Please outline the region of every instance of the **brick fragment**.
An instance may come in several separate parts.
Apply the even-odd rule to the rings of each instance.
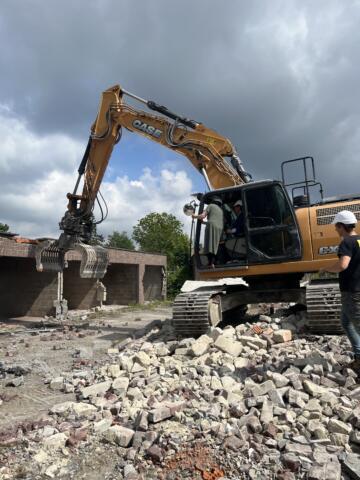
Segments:
[[[147,454],[151,459],[153,461],[157,463],[160,463],[163,457],[163,452],[161,448],[157,445],[153,445],[149,448],[148,448],[146,452]]]
[[[292,340],[292,334],[291,330],[283,330],[282,329],[274,331],[273,337],[272,337],[275,343],[281,343],[288,342]]]

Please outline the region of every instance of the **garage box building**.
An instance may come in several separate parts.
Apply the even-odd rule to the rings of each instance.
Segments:
[[[13,237],[0,236],[0,314],[1,318],[20,316],[34,316],[55,315],[56,309],[59,305],[59,301],[65,300],[69,309],[87,309],[101,304],[114,305],[122,305],[132,303],[143,303],[147,300],[160,300],[166,298],[166,256],[162,255],[116,249],[108,249],[110,263],[105,277],[99,281],[95,279],[84,279],[79,277],[80,263],[80,255],[76,252],[71,252],[67,254],[68,267],[64,270],[63,275],[53,272],[37,273],[35,265],[35,245],[27,243],[17,243]]]

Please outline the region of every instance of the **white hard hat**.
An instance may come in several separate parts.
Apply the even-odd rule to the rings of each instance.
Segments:
[[[332,220],[332,224],[341,223],[347,225],[357,224],[357,219],[353,212],[346,210],[344,210],[339,212],[335,215],[333,222]]]
[[[242,200],[238,200],[234,203],[233,207],[238,206],[242,206],[243,205]]]

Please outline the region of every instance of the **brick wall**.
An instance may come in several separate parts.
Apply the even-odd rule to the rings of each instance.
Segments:
[[[99,303],[96,298],[96,279],[90,279],[80,278],[80,262],[76,261],[72,261],[64,271],[63,292],[63,296],[68,302],[68,309],[87,309],[99,305]]]
[[[144,296],[144,300],[158,300],[162,299],[162,267],[157,266],[145,265],[145,271],[143,280]]]
[[[102,282],[107,287],[107,300],[105,303],[109,305],[115,304],[122,305],[139,302],[138,286],[139,280],[139,270],[138,265],[124,264],[111,264],[108,268],[107,273]]]
[[[57,274],[46,272],[40,273],[35,270],[35,246],[31,244],[20,244],[10,239],[0,237],[0,316],[6,317],[13,316],[35,316],[54,315],[53,301],[57,299]],[[108,272],[102,281],[107,288],[107,299],[106,304],[115,304],[142,303],[146,300],[161,298],[161,271],[162,267],[166,268],[166,256],[157,254],[130,251],[119,249],[109,249],[109,263]],[[64,270],[64,297],[68,302],[69,309],[87,309],[99,304],[96,293],[96,279],[81,279],[79,275],[80,256],[75,250],[67,253],[69,267]]]
[[[35,268],[35,260],[31,258],[0,257],[0,316],[5,317],[26,316],[41,316],[54,314],[53,302],[57,297],[57,274],[52,272],[42,273],[37,272]]]

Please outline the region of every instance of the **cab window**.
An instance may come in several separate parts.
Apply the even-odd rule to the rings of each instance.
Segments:
[[[250,189],[245,192],[249,241],[249,256],[254,260],[258,259],[263,261],[265,257],[269,259],[280,258],[297,258],[301,255],[300,240],[297,226],[290,202],[281,185],[276,184]]]

